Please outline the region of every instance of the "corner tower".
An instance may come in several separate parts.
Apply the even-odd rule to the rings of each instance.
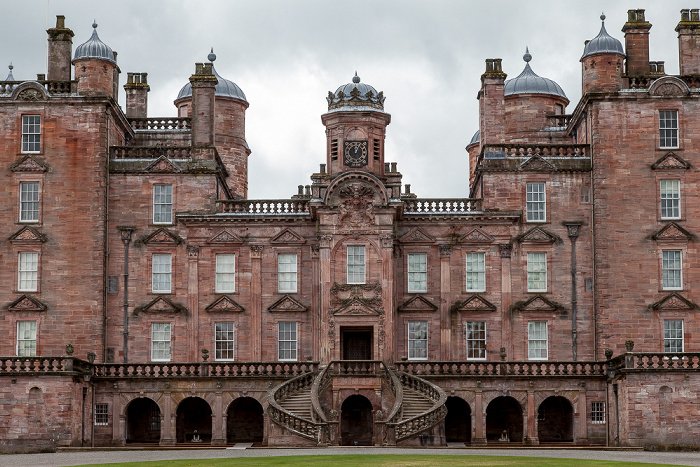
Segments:
[[[351,83],[339,87],[335,92],[328,92],[328,112],[322,115],[322,123],[326,126],[327,146],[327,166],[329,175],[335,175],[347,171],[358,170],[370,172],[382,178],[385,172],[384,159],[384,147],[386,128],[392,117],[384,111],[384,95],[373,87],[360,81],[360,77],[355,73]]]
[[[584,95],[590,92],[618,92],[622,86],[622,65],[625,55],[621,42],[608,34],[604,25],[605,15],[600,16],[602,24],[599,34],[593,39],[585,43],[584,52],[580,60],[582,64],[582,94]]]
[[[93,31],[91,38],[86,42],[77,47],[74,54],[73,64],[75,68],[75,77],[78,82],[77,87],[78,94],[85,96],[111,96],[116,99],[116,90],[118,70],[115,58],[115,54],[111,48],[100,40],[96,30],[98,25],[94,21],[92,25]]]

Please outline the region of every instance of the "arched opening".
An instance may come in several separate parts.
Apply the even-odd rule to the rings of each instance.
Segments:
[[[159,406],[150,398],[139,398],[131,401],[128,406],[126,412],[126,443],[158,443],[160,440],[161,426],[161,415]]]
[[[346,398],[341,407],[341,445],[354,445],[367,446],[373,444],[373,412],[371,403],[366,397],[359,395],[353,395]]]
[[[566,398],[559,396],[552,396],[544,400],[540,405],[538,409],[538,437],[540,442],[571,442],[574,440],[573,433],[573,408],[570,402]]]
[[[233,401],[230,405],[227,412],[227,442],[231,444],[242,442],[263,443],[264,425],[263,408],[257,400],[250,397],[242,397]]]
[[[500,396],[491,401],[488,406],[486,412],[486,434],[487,440],[491,440],[499,442],[522,442],[523,438],[523,423],[522,408],[516,399],[506,396]]]
[[[198,397],[190,397],[185,399],[178,405],[176,419],[176,438],[178,443],[210,443],[212,436],[212,412],[208,403],[204,400]]]
[[[459,397],[452,396],[447,398],[446,404],[447,410],[447,415],[445,419],[445,434],[447,442],[458,442],[471,443],[471,409],[468,403]]]

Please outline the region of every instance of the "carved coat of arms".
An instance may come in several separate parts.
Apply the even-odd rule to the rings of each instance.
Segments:
[[[339,195],[342,200],[339,205],[339,224],[348,224],[354,227],[360,227],[374,224],[373,207],[374,191],[370,188],[361,184],[352,184],[340,190]]]

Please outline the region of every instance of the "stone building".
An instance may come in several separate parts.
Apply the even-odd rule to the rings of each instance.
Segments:
[[[72,50],[73,35],[61,15],[48,33],[48,72],[31,81],[0,80],[0,256],[6,266],[0,273],[0,333],[0,438],[3,450],[54,449],[61,446],[146,444],[222,446],[243,441],[268,445],[467,445],[552,444],[635,446],[658,444],[697,445],[700,423],[697,389],[700,379],[697,245],[700,132],[700,20],[697,10],[682,10],[678,25],[680,76],[665,75],[663,62],[649,61],[649,29],[643,10],[631,10],[623,27],[625,46],[604,29],[585,45],[581,59],[583,96],[570,114],[565,91],[553,81],[535,74],[526,51],[524,71],[508,81],[500,59],[488,59],[479,92],[479,129],[468,145],[470,198],[421,199],[405,184],[395,162],[386,162],[384,142],[390,119],[383,94],[357,77],[327,95],[328,111],[320,117],[327,135],[326,159],[298,193],[285,200],[247,200],[246,95],[237,85],[216,73],[213,50],[174,99],[178,117],[148,117],[148,73],[127,73],[125,112],[118,104],[120,70],[116,53],[98,37],[96,23],[91,39]]]

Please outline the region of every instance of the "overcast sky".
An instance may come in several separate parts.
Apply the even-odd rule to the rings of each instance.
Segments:
[[[667,74],[678,73],[677,26],[681,8],[698,8],[687,0],[609,1],[546,1],[366,0],[342,1],[318,0],[192,0],[121,0],[117,2],[89,0],[4,0],[0,9],[0,66],[13,62],[15,79],[35,79],[37,73],[46,73],[46,28],[54,26],[56,14],[66,15],[66,26],[74,30],[73,48],[90,39],[93,19],[97,20],[99,37],[119,54],[118,63],[121,69],[120,102],[124,107],[123,85],[127,72],[147,72],[150,86],[149,116],[176,116],[173,100],[194,71],[194,62],[204,62],[211,46],[218,57],[215,63],[218,74],[240,85],[250,104],[246,117],[246,137],[252,153],[249,159],[249,198],[287,198],[296,193],[298,184],[310,184],[309,175],[325,162],[325,134],[320,117],[327,110],[326,93],[350,81],[354,72],[386,96],[385,109],[393,117],[387,131],[385,161],[397,163],[404,180],[419,197],[468,197],[466,146],[478,127],[478,92],[486,58],[503,58],[503,69],[512,79],[522,72],[524,47],[529,46],[533,71],[560,84],[571,101],[567,111],[572,112],[581,94],[580,61],[585,41],[599,33],[601,11],[605,11],[607,31],[625,44],[621,30],[629,9],[646,8],[646,19],[651,23],[650,60],[665,61]],[[0,80],[5,78],[8,68],[0,68]]]

